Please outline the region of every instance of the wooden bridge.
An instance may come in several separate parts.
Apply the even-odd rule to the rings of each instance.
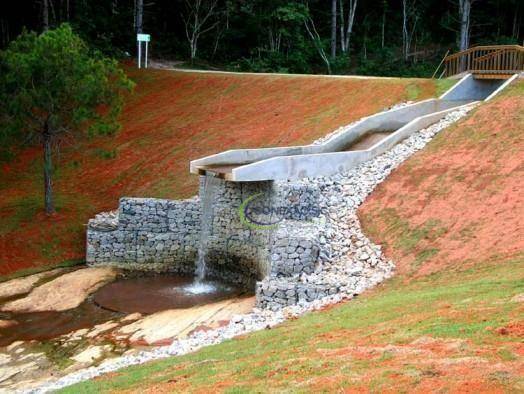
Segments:
[[[468,49],[445,57],[443,61],[444,66],[444,70],[441,76],[449,77],[466,73],[472,73],[475,78],[484,79],[503,79],[508,78],[517,73],[524,71],[524,47],[519,45],[497,45],[495,46],[476,46]]]

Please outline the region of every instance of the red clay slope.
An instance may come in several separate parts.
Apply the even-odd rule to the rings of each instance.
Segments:
[[[23,150],[14,162],[2,166],[0,175],[0,275],[26,268],[84,257],[85,222],[97,212],[115,208],[123,195],[177,198],[190,196],[196,192],[197,178],[188,174],[189,160],[230,148],[270,146],[307,143],[342,125],[412,97],[414,91],[421,99],[435,94],[435,85],[429,80],[374,79],[370,80],[313,77],[233,75],[225,74],[183,73],[155,70],[141,71],[131,70],[130,75],[137,83],[137,90],[128,100],[122,116],[122,130],[116,137],[96,138],[60,148],[54,181],[58,210],[56,217],[48,218],[42,214],[42,163],[40,149],[34,148]]]
[[[366,232],[386,248],[386,254],[395,261],[401,273],[410,276],[420,276],[446,269],[461,269],[479,262],[497,263],[509,258],[523,258],[524,243],[524,131],[524,81],[520,81],[490,103],[484,104],[466,119],[437,136],[426,149],[418,153],[399,168],[377,189],[361,208],[360,213]]]

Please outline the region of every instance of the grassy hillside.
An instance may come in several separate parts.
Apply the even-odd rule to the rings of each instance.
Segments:
[[[92,393],[116,391],[135,392],[264,392],[295,391],[304,392],[353,390],[357,392],[403,392],[408,391],[429,392],[477,392],[481,389],[493,392],[524,390],[523,370],[524,346],[522,342],[524,325],[515,322],[524,311],[521,303],[511,301],[513,295],[524,292],[524,268],[521,261],[505,261],[504,265],[496,267],[488,265],[454,275],[440,273],[406,285],[399,278],[361,298],[322,312],[312,313],[273,329],[259,332],[204,349],[197,353],[136,366],[67,388],[64,393]]]
[[[518,82],[493,103],[482,106],[467,120],[437,136],[426,150],[411,159],[378,188],[360,211],[360,216],[369,233],[376,241],[385,246],[388,253],[397,263],[400,273],[411,276],[424,275],[444,269],[464,269],[480,261],[499,260],[512,257],[524,251],[524,111],[524,82]]]
[[[500,97],[476,110],[466,119],[442,133],[423,150],[410,159],[392,174],[364,205],[360,211],[366,232],[387,245],[386,253],[400,266],[398,276],[353,301],[288,322],[274,329],[248,335],[192,354],[137,366],[68,388],[65,392],[174,392],[311,391],[315,390],[381,392],[524,392],[524,273],[523,223],[524,117],[521,109],[524,105],[524,83],[520,82]]]
[[[367,80],[342,78],[185,73],[156,70],[129,70],[130,75],[137,83],[136,92],[128,98],[122,117],[123,130],[115,137],[99,137],[61,146],[55,160],[58,164],[54,180],[58,214],[47,218],[43,213],[42,153],[36,147],[22,150],[14,161],[0,165],[0,275],[25,268],[84,258],[85,222],[97,212],[116,208],[119,197],[125,195],[173,198],[188,197],[196,192],[197,178],[188,174],[189,160],[231,148],[268,146],[307,143],[342,125],[401,101],[425,98],[435,95],[436,84],[429,80],[371,79]]]

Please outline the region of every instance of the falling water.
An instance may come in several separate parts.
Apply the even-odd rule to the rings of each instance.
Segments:
[[[217,187],[221,180],[211,175],[206,175],[204,180],[203,191],[201,195],[201,207],[202,211],[201,220],[201,227],[200,240],[198,248],[198,255],[196,263],[196,281],[195,285],[201,284],[199,285],[206,286],[202,283],[206,275],[206,257],[208,250],[208,239],[211,232],[213,219],[213,204],[215,197]],[[193,290],[199,290],[197,287]]]

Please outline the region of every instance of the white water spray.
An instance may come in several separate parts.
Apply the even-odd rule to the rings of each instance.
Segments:
[[[206,273],[206,258],[208,250],[208,239],[211,233],[213,220],[213,204],[215,197],[217,188],[220,182],[220,180],[214,176],[206,175],[204,181],[203,192],[201,196],[201,206],[202,210],[201,221],[201,228],[200,239],[196,264],[195,279],[195,285],[199,285],[201,291],[206,289],[201,288],[204,284],[201,282],[205,279]],[[211,287],[211,285],[205,285]]]

